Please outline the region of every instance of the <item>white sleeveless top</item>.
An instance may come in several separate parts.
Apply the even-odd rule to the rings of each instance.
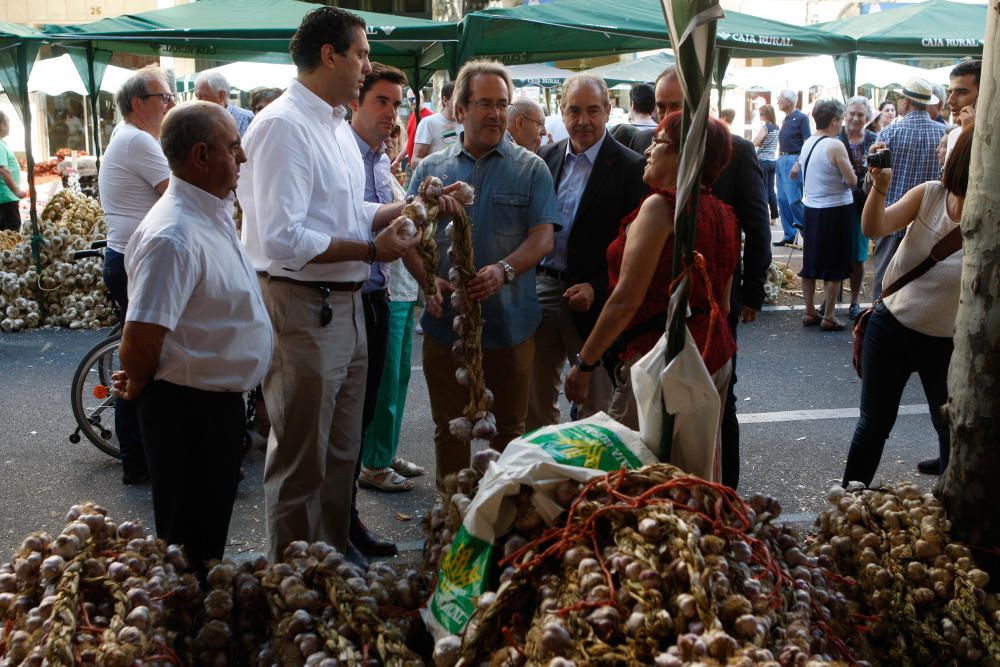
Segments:
[[[839,168],[834,164],[829,155],[831,148],[840,141],[836,138],[815,134],[806,140],[799,155],[800,175],[805,171],[805,179],[803,183],[803,204],[814,209],[832,208],[854,203],[850,188],[845,184]]]
[[[883,302],[897,320],[905,326],[926,335],[952,338],[959,303],[963,250],[960,249],[898,291],[885,298]],[[882,284],[883,289],[927,258],[935,244],[957,225],[948,216],[946,209],[947,191],[940,181],[927,181],[925,185],[924,196],[915,220],[910,224],[898,249],[888,265]]]

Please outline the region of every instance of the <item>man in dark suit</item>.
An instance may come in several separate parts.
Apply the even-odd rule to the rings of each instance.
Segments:
[[[556,232],[553,251],[537,266],[536,290],[543,309],[543,321],[535,335],[535,357],[527,423],[528,430],[560,422],[558,399],[565,361],[575,362],[583,342],[589,334],[600,312],[607,294],[608,278],[606,250],[617,234],[621,220],[638,205],[649,189],[643,182],[644,159],[618,143],[606,130],[611,107],[606,83],[598,77],[577,75],[565,80],[561,105],[562,118],[569,134],[568,139],[541,147],[539,152],[552,174],[556,189],[562,229]],[[586,404],[579,406],[581,418],[607,408],[611,392],[610,374],[602,372],[593,374]]]
[[[751,141],[732,135],[732,159],[713,185],[712,190],[715,196],[733,208],[744,236],[742,260],[733,281],[732,299],[728,321],[735,337],[737,324],[753,322],[763,305],[766,274],[771,262],[770,221],[763,175],[756,158],[756,153]],[[735,490],[739,480],[739,427],[736,415],[736,402],[734,388],[736,381],[736,356],[733,360],[733,374],[724,410],[722,425],[722,482]],[[660,120],[672,112],[681,110],[683,106],[683,94],[674,68],[670,67],[658,77],[655,89],[656,108]],[[636,146],[649,146],[655,130],[637,136]]]

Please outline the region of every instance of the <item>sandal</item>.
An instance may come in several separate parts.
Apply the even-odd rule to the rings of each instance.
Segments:
[[[843,331],[847,326],[842,322],[834,318],[828,317],[823,317],[819,328],[823,331]]]
[[[399,492],[412,490],[416,486],[414,482],[400,475],[391,468],[376,468],[374,469],[362,467],[358,480],[359,486],[375,489],[388,492]]]
[[[424,475],[426,472],[425,468],[412,462],[406,460],[400,457],[394,457],[391,464],[391,468],[396,472],[405,477],[414,477]]]
[[[813,315],[805,314],[802,319],[802,326],[806,327],[819,325],[824,318],[814,314]]]

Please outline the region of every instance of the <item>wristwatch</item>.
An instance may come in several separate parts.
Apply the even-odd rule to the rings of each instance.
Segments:
[[[501,260],[497,262],[503,270],[504,274],[504,284],[509,283],[513,281],[516,277],[516,273],[513,267],[509,263],[504,260]]]
[[[579,353],[575,356],[574,365],[582,371],[587,372],[591,372],[601,365],[601,361],[599,358],[594,364],[587,364]]]

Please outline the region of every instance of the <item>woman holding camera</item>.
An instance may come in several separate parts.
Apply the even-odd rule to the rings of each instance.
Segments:
[[[806,311],[802,321],[803,326],[819,326],[824,331],[842,331],[846,325],[835,317],[835,309],[842,282],[849,276],[850,268],[854,200],[852,190],[858,181],[846,148],[837,138],[845,111],[844,105],[835,99],[818,100],[811,110],[818,130],[803,144],[799,159],[791,171],[792,178],[802,178],[803,186],[804,221],[802,233],[804,239],[802,268],[800,272]],[[825,308],[822,316],[815,310],[814,301],[816,280],[824,280]]]
[[[861,366],[863,370],[860,416],[850,448],[842,482],[858,481],[870,486],[878,467],[885,443],[895,422],[902,393],[911,375],[918,372],[927,399],[932,422],[938,436],[940,458],[935,472],[941,472],[947,466],[950,448],[949,426],[940,409],[947,399],[947,373],[953,346],[953,329],[959,303],[962,253],[960,249],[938,261],[928,270],[877,302],[865,329]],[[884,290],[927,259],[935,245],[960,224],[968,182],[973,128],[971,123],[962,132],[946,163],[942,181],[928,181],[913,188],[886,210],[885,198],[892,176],[891,169],[871,168],[873,182],[862,216],[862,229],[867,236],[880,237],[905,228],[906,233],[886,272],[883,283]],[[873,152],[884,145],[876,143]]]

